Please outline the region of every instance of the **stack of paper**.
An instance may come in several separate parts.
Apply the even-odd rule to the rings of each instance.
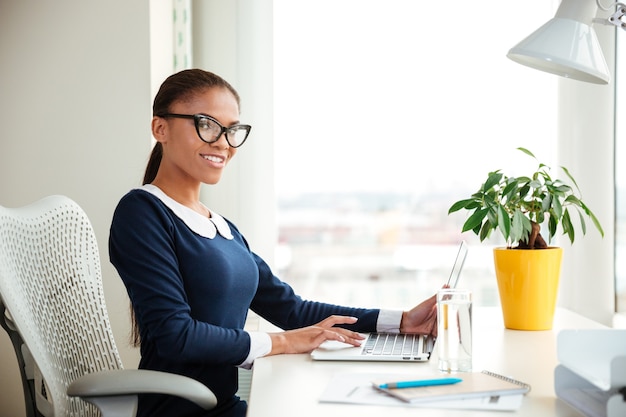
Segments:
[[[586,416],[593,417],[621,417],[626,416],[626,330],[620,329],[591,329],[587,330],[564,330],[559,333],[557,341],[557,355],[559,363],[555,370],[555,390],[557,397],[561,399]]]

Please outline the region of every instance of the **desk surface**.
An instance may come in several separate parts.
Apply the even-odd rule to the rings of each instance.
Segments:
[[[556,339],[559,330],[603,328],[600,324],[567,310],[559,309],[556,314],[553,329],[549,331],[512,331],[504,328],[499,308],[485,308],[475,308],[474,313],[473,366],[476,371],[484,369],[510,376],[530,384],[533,390],[524,398],[521,409],[515,413],[505,412],[431,409],[400,407],[319,403],[319,398],[333,376],[342,373],[399,373],[432,374],[436,369],[436,355],[427,363],[388,363],[320,362],[311,360],[308,354],[281,355],[257,359],[254,366],[249,403],[248,417],[276,417],[297,415],[302,416],[329,417],[351,415],[368,416],[379,416],[383,413],[393,412],[394,417],[408,415],[414,416],[418,413],[423,416],[470,416],[487,415],[491,417],[510,415],[540,417],[544,416],[579,417],[578,413],[555,397],[553,369],[557,366]]]

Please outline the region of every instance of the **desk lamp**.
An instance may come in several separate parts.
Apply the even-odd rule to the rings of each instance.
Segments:
[[[553,18],[508,51],[507,57],[518,63],[547,72],[573,79],[598,84],[607,84],[610,80],[610,74],[595,32],[591,25],[595,22],[606,24],[611,24],[626,30],[626,23],[622,22],[621,18],[626,15],[626,5],[619,3],[615,3],[606,8],[601,5],[599,0],[563,0]],[[595,19],[599,7],[606,12],[615,6],[616,12],[607,19]]]

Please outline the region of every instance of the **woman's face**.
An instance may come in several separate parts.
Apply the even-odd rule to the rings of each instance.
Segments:
[[[180,185],[200,182],[208,184],[215,184],[220,180],[223,170],[228,162],[236,153],[237,149],[230,147],[224,134],[215,142],[209,144],[201,140],[197,133],[193,119],[175,118],[171,117],[165,118],[153,117],[152,128],[155,139],[163,145],[163,157],[159,170],[158,177],[166,176],[168,180],[174,180]],[[220,87],[216,87],[198,92],[187,100],[174,102],[169,109],[170,113],[189,115],[200,114],[210,116],[226,127],[239,123],[239,109],[236,99],[228,89]]]

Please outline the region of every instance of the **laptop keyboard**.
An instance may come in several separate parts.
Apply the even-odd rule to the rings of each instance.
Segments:
[[[427,337],[413,334],[394,334],[370,333],[362,351],[362,355],[387,356],[401,356],[406,358],[423,356],[424,352],[424,344]]]

